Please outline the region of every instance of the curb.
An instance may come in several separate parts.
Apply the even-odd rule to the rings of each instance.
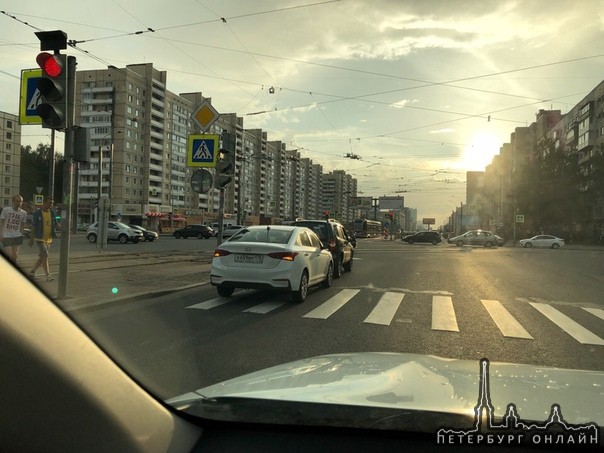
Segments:
[[[143,292],[125,296],[93,302],[86,304],[87,303],[72,307],[62,307],[67,312],[75,312],[87,310],[93,310],[111,303],[117,303],[121,304],[135,301],[143,298],[154,297],[176,292],[190,289],[210,284],[210,280],[174,288]],[[79,299],[76,295],[75,297],[68,297],[64,299],[54,299],[60,304],[64,301],[73,301]]]

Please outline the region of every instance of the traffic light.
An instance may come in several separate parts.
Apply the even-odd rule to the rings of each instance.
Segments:
[[[225,156],[217,162],[216,170],[215,187],[222,189],[231,182],[233,178],[234,166],[233,159],[235,154],[221,148],[221,152]]]
[[[40,101],[36,108],[38,114],[42,120],[42,125],[44,128],[59,129],[66,129],[68,125],[68,74],[67,55],[61,54],[57,52],[53,54],[46,52],[42,52],[37,55],[36,61],[42,70],[42,76],[39,80],[37,86],[40,96]]]
[[[323,213],[326,221],[327,220],[329,219],[330,212],[329,210],[325,210]]]
[[[393,210],[389,210],[389,216],[390,220],[393,220],[394,218],[394,212]]]
[[[174,213],[170,212],[168,214],[168,220],[171,221],[172,219],[173,214]]]

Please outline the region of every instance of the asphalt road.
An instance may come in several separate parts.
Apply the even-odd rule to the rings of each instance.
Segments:
[[[186,290],[78,311],[74,315],[105,348],[159,396],[166,398],[263,368],[297,359],[328,353],[372,351],[408,352],[477,360],[484,357],[498,361],[580,369],[603,370],[604,344],[604,251],[562,249],[558,250],[492,249],[404,244],[399,241],[366,240],[358,243],[352,273],[345,273],[330,289],[313,288],[304,304],[293,304],[286,294],[239,290],[230,299],[219,298],[214,287],[202,284]]]

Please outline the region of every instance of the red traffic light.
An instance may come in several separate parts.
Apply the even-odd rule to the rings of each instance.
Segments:
[[[56,77],[60,76],[63,72],[63,66],[62,62],[59,57],[46,52],[42,52],[37,56],[36,60],[38,64],[42,69],[47,76],[52,77]]]

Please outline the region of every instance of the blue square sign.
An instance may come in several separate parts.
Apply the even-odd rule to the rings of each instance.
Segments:
[[[202,134],[200,135],[190,135],[189,140],[187,166],[190,167],[215,167],[218,158],[219,150],[219,144],[220,136],[212,134]]]

